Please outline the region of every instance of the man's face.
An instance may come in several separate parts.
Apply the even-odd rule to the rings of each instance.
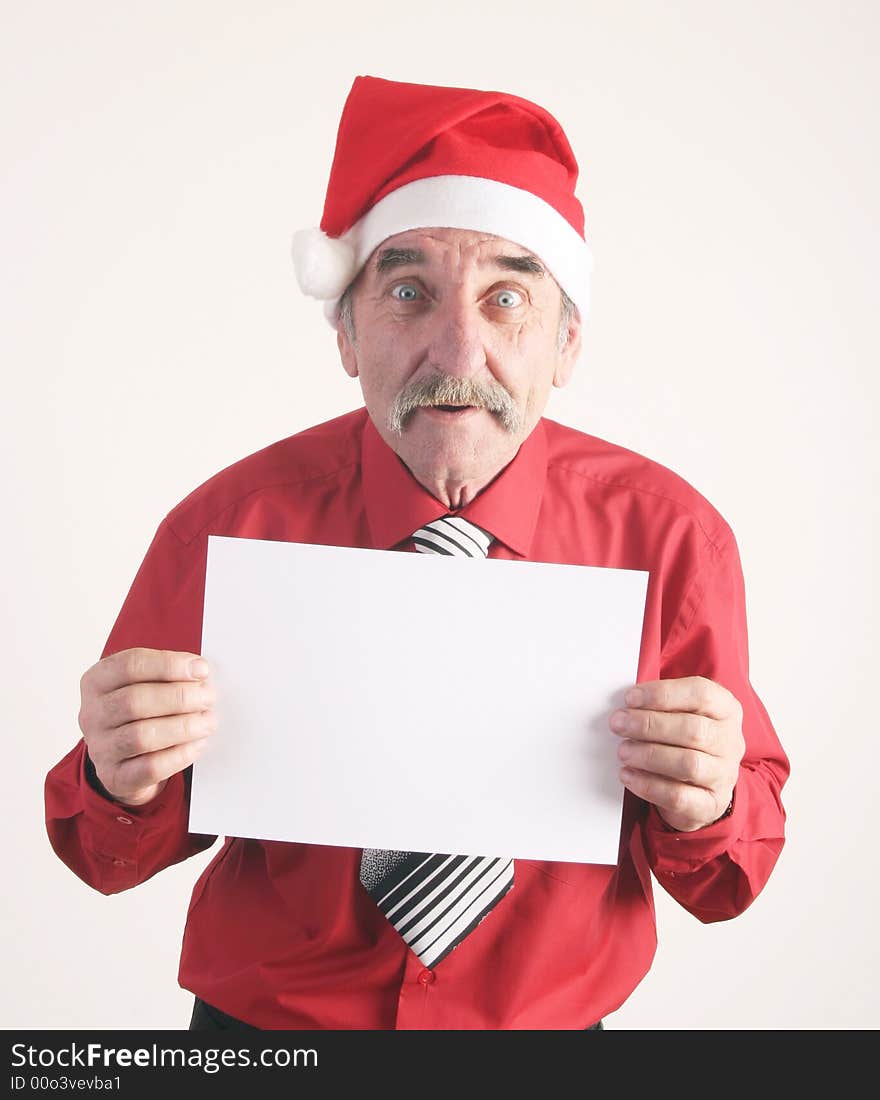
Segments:
[[[411,230],[383,241],[364,266],[351,292],[354,339],[340,323],[337,337],[344,367],[351,377],[359,376],[368,413],[380,434],[420,481],[488,483],[512,458],[544,412],[552,385],[563,386],[570,377],[579,346],[579,322],[573,317],[564,349],[559,347],[561,296],[559,287],[539,259],[517,244],[487,234],[453,229]]]

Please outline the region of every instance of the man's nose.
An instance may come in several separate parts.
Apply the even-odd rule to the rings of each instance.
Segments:
[[[476,306],[459,301],[450,300],[442,304],[435,312],[435,325],[430,348],[431,365],[445,373],[461,377],[468,377],[481,371],[486,365],[486,358],[484,321]]]

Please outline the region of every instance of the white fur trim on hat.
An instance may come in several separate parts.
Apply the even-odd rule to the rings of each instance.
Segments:
[[[516,243],[540,258],[577,307],[582,320],[586,320],[589,309],[593,260],[591,250],[582,237],[555,208],[532,192],[490,179],[478,177],[447,175],[415,180],[391,192],[372,207],[339,241],[348,243],[354,254],[354,273],[358,271],[376,247],[389,237],[411,229],[436,227],[463,229],[491,234]],[[339,296],[344,292],[344,285],[333,300],[325,300],[324,313],[335,324]]]

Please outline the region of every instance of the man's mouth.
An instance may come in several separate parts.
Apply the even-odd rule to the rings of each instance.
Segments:
[[[464,405],[442,404],[443,405],[427,406],[432,411],[439,411],[448,414],[460,414],[476,408],[475,406],[469,405]]]

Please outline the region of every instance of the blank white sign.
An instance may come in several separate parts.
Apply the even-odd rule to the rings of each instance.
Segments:
[[[616,752],[619,741],[608,729],[608,716],[636,678],[648,574],[642,571],[381,551],[209,536],[202,648],[217,687],[219,728],[194,770],[190,819],[192,832],[331,845],[611,864],[617,863],[622,800]]]

